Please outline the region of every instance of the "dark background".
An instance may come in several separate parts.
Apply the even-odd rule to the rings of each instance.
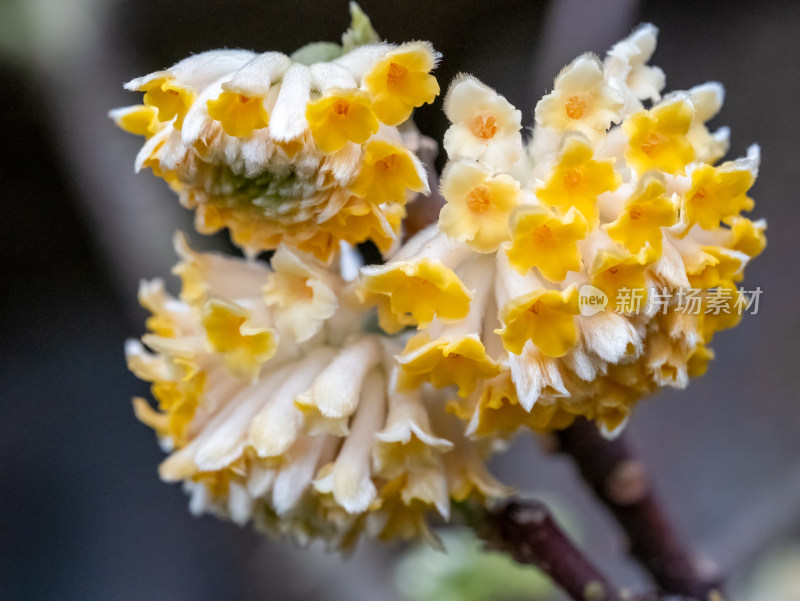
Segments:
[[[398,599],[390,578],[397,549],[365,544],[349,563],[316,551],[300,551],[208,517],[191,518],[180,488],[159,483],[155,469],[162,456],[150,431],[135,421],[129,399],[148,390],[125,370],[122,340],[142,333],[144,313],[134,305],[138,279],[167,275],[174,258],[169,241],[174,228],[190,229],[189,216],[151,174],[132,175],[139,140],[116,130],[104,115],[110,108],[139,101],[120,87],[129,78],[167,66],[193,52],[225,46],[290,52],[310,40],[337,40],[349,22],[346,2],[212,0],[4,0],[0,5],[0,416],[0,600]],[[728,96],[716,124],[732,127],[731,157],[741,155],[751,142],[762,145],[763,169],[754,190],[755,216],[769,219],[768,250],[748,268],[746,284],[763,288],[760,312],[715,340],[716,359],[707,375],[682,392],[667,392],[644,404],[630,425],[631,434],[652,467],[665,504],[685,536],[734,575],[735,598],[748,598],[751,574],[769,555],[800,539],[800,415],[797,390],[800,281],[797,261],[800,137],[800,2],[658,2],[565,0],[496,2],[410,0],[400,3],[365,0],[361,3],[377,30],[390,41],[428,39],[445,55],[437,74],[443,89],[458,71],[469,71],[500,91],[523,112],[523,125],[531,125],[534,103],[549,88],[560,67],[586,49],[601,53],[639,22],[652,21],[662,30],[654,62],[667,72],[667,89],[682,89],[712,79],[724,82]],[[620,583],[642,584],[642,574],[624,558],[624,546],[606,514],[596,509],[564,460],[548,457],[527,437],[496,462],[497,474],[527,492],[544,492],[574,514],[592,557]],[[416,119],[422,131],[440,140],[447,123],[438,103],[418,110]],[[192,234],[196,244],[207,249],[226,242]]]

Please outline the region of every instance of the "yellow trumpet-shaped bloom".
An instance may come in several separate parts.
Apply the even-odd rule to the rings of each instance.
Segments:
[[[601,250],[597,255],[591,267],[592,284],[604,292],[609,297],[609,304],[612,310],[619,299],[620,291],[642,291],[641,301],[646,302],[646,287],[645,270],[656,260],[658,253],[647,244],[638,254],[631,254],[615,248]]]
[[[364,76],[363,82],[372,97],[374,110],[380,120],[388,125],[396,125],[408,119],[413,109],[427,103],[431,103],[440,91],[436,78],[430,74],[436,64],[437,56],[430,44],[422,42],[405,44],[390,52]]]
[[[144,93],[143,101],[145,105],[155,108],[158,113],[158,119],[163,122],[175,120],[175,127],[180,128],[188,110],[194,100],[194,92],[178,84],[172,78],[158,78],[147,83],[142,89]]]
[[[677,220],[677,212],[673,202],[666,196],[664,182],[656,177],[646,177],[633,197],[628,200],[621,215],[613,222],[604,227],[611,238],[620,243],[631,253],[636,254],[648,243],[657,252],[661,252],[663,234],[661,228],[674,225]]]
[[[601,194],[615,190],[621,184],[621,177],[614,169],[614,159],[594,160],[593,151],[588,141],[581,137],[571,136],[566,141],[558,165],[552,170],[552,174],[543,187],[538,188],[536,192],[539,202],[566,212],[572,206],[582,213],[591,226],[598,221],[597,197]]]
[[[621,125],[629,139],[629,145],[625,152],[625,157],[629,164],[641,174],[654,168],[670,174],[684,174],[685,166],[695,159],[695,152],[691,143],[686,136],[692,123],[694,112],[691,102],[683,97],[658,105],[649,110],[643,110],[634,114]]]
[[[528,413],[519,402],[515,387],[508,369],[499,375],[484,382],[478,393],[468,399],[450,400],[446,408],[468,424],[467,433],[471,436],[477,437],[498,436],[504,438],[511,436],[521,428],[527,427],[533,430],[545,432],[565,428],[574,421],[575,416],[566,412],[556,403],[547,404],[536,403]]]
[[[712,338],[717,332],[732,328],[738,325],[743,317],[743,312],[737,306],[741,301],[738,288],[732,280],[720,280],[714,288],[707,291],[704,297],[699,318],[699,325],[702,341],[707,344],[711,342]]]
[[[588,234],[588,225],[585,218],[573,207],[563,216],[554,214],[548,209],[536,205],[519,207],[512,219],[512,241],[507,253],[510,264],[523,275],[536,266],[544,277],[553,282],[563,281],[569,271],[579,271],[582,265],[581,256],[577,243]]]
[[[719,226],[720,221],[737,215],[743,210],[752,210],[754,202],[746,194],[755,182],[755,177],[750,169],[726,166],[714,167],[703,163],[692,171],[692,184],[683,201],[682,206],[686,221],[689,226],[696,224],[705,229],[712,229]]]
[[[401,385],[407,389],[415,388],[429,381],[436,389],[453,385],[457,386],[459,396],[466,397],[474,391],[479,381],[499,375],[501,368],[487,354],[484,345],[476,334],[460,337],[454,340],[439,339],[433,340],[426,334],[419,334],[409,340],[403,352],[397,359],[403,376]]]
[[[522,353],[525,344],[529,340],[546,355],[553,357],[563,356],[573,347],[577,340],[577,329],[574,317],[579,313],[578,292],[576,285],[572,285],[563,291],[543,289],[532,292],[511,300],[502,308],[500,318],[505,327],[495,331],[501,336],[504,346],[508,351],[518,355]]]
[[[496,251],[501,243],[510,239],[509,219],[512,212],[520,203],[522,194],[519,183],[509,175],[495,174],[475,163],[457,162],[451,164],[445,171],[442,178],[441,191],[447,203],[441,210],[438,227],[453,239],[465,242],[477,252],[488,253]]]
[[[209,116],[213,119],[220,122],[221,127],[228,135],[236,137],[244,137],[249,135],[255,130],[266,127],[269,123],[269,115],[264,105],[264,99],[260,97],[250,97],[234,92],[223,91],[216,99],[208,100],[206,104]]]
[[[363,268],[362,289],[372,295],[378,295],[388,297],[390,310],[403,323],[407,322],[407,316],[411,316],[420,327],[427,327],[435,316],[443,322],[457,321],[465,318],[468,313],[472,295],[454,272],[435,259],[423,258],[418,260],[397,262],[384,266]]]
[[[224,354],[226,364],[232,373],[243,378],[253,380],[257,378],[260,365],[270,359],[275,353],[277,346],[277,336],[274,330],[249,326],[250,313],[241,306],[219,299],[211,299],[205,304],[202,321],[210,347],[215,351]]]
[[[407,149],[381,140],[372,140],[366,146],[361,170],[355,180],[350,186],[353,193],[376,203],[391,201],[396,202],[405,202],[406,189],[418,192],[427,192],[428,188],[423,167]]]
[[[353,245],[359,244],[370,238],[382,252],[387,252],[394,243],[402,221],[406,214],[404,205],[396,203],[381,206],[365,198],[357,196],[351,196],[345,204],[329,219],[319,224],[321,230],[331,235],[332,239],[341,240]]]
[[[731,236],[730,249],[745,253],[752,258],[760,254],[766,248],[766,238],[765,234],[766,222],[762,220],[756,222],[744,217],[736,217],[730,220]]]
[[[714,288],[728,281],[740,279],[748,257],[742,253],[725,248],[712,246],[703,246],[700,260],[694,265],[687,265],[687,272],[690,285],[696,288]]]
[[[127,107],[116,109],[110,112],[110,116],[118,127],[124,131],[130,134],[144,136],[147,140],[154,135],[160,128],[158,117],[158,111],[155,107],[144,105],[135,105]]]
[[[333,88],[314,102],[307,103],[306,118],[315,143],[323,152],[330,153],[337,151],[350,141],[361,145],[379,130],[379,122],[372,109],[369,94],[355,89],[347,90]]]

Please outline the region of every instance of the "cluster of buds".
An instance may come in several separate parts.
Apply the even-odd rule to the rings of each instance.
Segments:
[[[155,430],[168,457],[159,468],[163,480],[184,482],[194,513],[209,512],[303,542],[322,538],[333,548],[349,549],[363,533],[378,538],[422,537],[436,545],[426,521],[430,513],[448,519],[451,502],[505,497],[510,491],[492,478],[485,463],[499,441],[526,427],[543,432],[566,427],[579,415],[595,420],[609,437],[623,427],[636,401],[665,386],[682,387],[706,369],[713,333],[736,324],[736,312],[685,312],[671,301],[653,310],[580,312],[580,293],[587,286],[618,306],[622,290],[657,289],[667,297],[691,285],[706,304],[714,289],[734,290],[748,261],[763,249],[765,224],[739,215],[753,206],[747,194],[758,172],[758,147],[751,147],[746,158],[715,165],[727,150],[727,129],[711,133],[704,124],[720,110],[723,89],[715,82],[662,97],[664,73],[646,64],[655,49],[656,29],[646,25],[612,48],[603,62],[590,54],[579,57],[556,78],[554,90],[537,104],[532,139],[522,140],[522,112],[474,77],[461,75],[452,83],[443,106],[452,124],[443,141],[449,158],[440,186],[446,202],[437,221],[401,245],[399,240],[408,197],[428,191],[427,174],[399,129],[417,106],[433,101],[440,88],[431,73],[439,57],[428,43],[380,43],[358,8],[342,47],[306,48],[292,55],[226,50],[203,53],[127,84],[145,95],[143,104],[111,112],[120,127],[147,138],[136,162],[164,178],[195,215],[200,233],[225,227],[248,254],[246,260],[194,251],[181,234],[176,237],[181,294],[169,296],[160,280],[142,283],[139,300],[151,313],[147,334],[125,347],[130,370],[151,384],[157,408],[142,398],[133,402],[138,418]],[[353,245],[372,240],[389,261],[366,266]],[[274,251],[268,264],[254,257],[264,250]]]

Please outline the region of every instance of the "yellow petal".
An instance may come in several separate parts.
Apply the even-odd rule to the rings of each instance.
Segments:
[[[320,98],[309,103],[306,108],[306,117],[314,140],[319,148],[326,153],[331,153],[340,149],[348,142],[359,144],[366,142],[379,128],[379,122],[372,109],[369,95],[359,90],[347,90],[334,88],[329,90]]]
[[[501,321],[504,327],[495,331],[500,335],[505,349],[515,354],[521,354],[526,342],[529,340],[546,355],[553,357],[563,356],[573,347],[577,339],[577,330],[575,318],[579,311],[577,286],[573,285],[562,291],[556,290],[539,290],[511,300],[501,310]]]
[[[224,131],[229,135],[237,137],[244,137],[249,135],[255,130],[266,127],[269,122],[269,115],[264,105],[264,99],[260,97],[249,97],[238,93],[223,91],[216,99],[208,100],[206,104],[209,115],[212,119],[219,121]]]
[[[524,206],[516,211],[512,220],[512,241],[507,251],[508,257],[512,266],[523,275],[536,266],[544,277],[553,282],[563,281],[569,271],[579,271],[582,265],[581,256],[577,243],[585,237],[588,232],[588,225],[584,216],[573,207],[564,217],[553,214],[550,210],[537,206]]]

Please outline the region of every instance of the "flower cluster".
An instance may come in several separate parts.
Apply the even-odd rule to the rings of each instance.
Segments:
[[[150,312],[146,334],[125,347],[130,370],[151,384],[156,408],[143,398],[133,401],[138,419],[154,429],[168,456],[159,469],[163,480],[184,483],[193,513],[209,512],[304,542],[320,538],[335,548],[348,549],[364,534],[380,538],[422,537],[437,544],[425,521],[433,513],[447,520],[453,500],[500,498],[508,493],[487,471],[486,461],[497,442],[525,427],[542,431],[565,428],[579,415],[596,421],[608,436],[622,429],[636,401],[664,386],[684,387],[714,356],[708,345],[717,331],[737,324],[741,311],[680,311],[678,291],[692,287],[703,303],[720,302],[711,290],[729,290],[730,304],[747,262],[763,250],[765,223],[741,216],[754,205],[748,194],[759,169],[757,146],[742,159],[716,164],[727,150],[728,130],[709,131],[706,124],[722,107],[722,87],[714,82],[661,97],[665,74],[647,63],[655,48],[656,29],[646,24],[611,49],[603,61],[587,53],[565,68],[536,108],[532,139],[522,141],[522,112],[476,78],[462,74],[452,84],[443,105],[451,124],[443,140],[449,158],[440,187],[446,202],[437,221],[401,245],[399,237],[409,194],[428,192],[427,174],[399,129],[416,107],[433,100],[440,88],[430,73],[439,58],[428,43],[380,43],[362,12],[352,6],[354,24],[339,47],[311,46],[291,55],[228,50],[206,52],[127,84],[144,93],[143,104],[111,113],[121,128],[147,138],[136,162],[164,178],[195,213],[201,233],[228,227],[235,242],[254,255],[241,259],[194,251],[181,234],[175,237],[181,293],[173,298],[159,279],[141,284],[140,301]],[[647,311],[615,312],[625,291],[650,289],[671,300]],[[352,246],[371,239],[391,260],[367,267]],[[588,287],[609,299],[610,310],[581,314],[581,291]],[[259,250],[274,250],[268,264],[253,257]]]
[[[240,524],[251,522],[268,533],[290,535],[302,542],[319,538],[336,548],[349,549],[363,532],[379,538],[423,537],[436,544],[424,520],[429,511],[448,518],[451,500],[503,496],[507,491],[488,474],[484,463],[489,447],[466,439],[458,420],[444,410],[443,404],[417,390],[401,393],[394,384],[399,372],[392,358],[403,347],[390,338],[365,331],[341,275],[312,257],[280,245],[269,268],[261,263],[191,250],[183,236],[176,236],[176,248],[182,259],[174,270],[183,283],[179,299],[169,296],[160,280],[142,283],[139,300],[151,313],[143,341],[129,341],[126,350],[129,367],[139,377],[151,383],[157,410],[142,398],[133,401],[138,418],[157,432],[164,449],[171,454],[160,466],[160,476],[167,482],[183,481],[194,513],[212,512]]]
[[[710,132],[704,124],[720,110],[724,92],[717,82],[662,96],[664,72],[646,64],[655,49],[657,29],[647,24],[613,47],[603,61],[589,54],[578,57],[557,76],[553,91],[537,103],[532,140],[523,145],[520,110],[474,77],[462,76],[452,83],[443,107],[452,124],[443,141],[450,160],[442,175],[441,191],[446,202],[437,223],[415,236],[384,265],[363,268],[361,296],[378,308],[381,324],[389,332],[413,325],[418,331],[398,358],[402,384],[412,389],[427,381],[435,387],[457,386],[459,398],[451,406],[467,422],[469,435],[506,435],[521,425],[547,429],[564,427],[578,414],[597,421],[609,436],[621,428],[638,399],[664,386],[685,387],[689,378],[703,373],[713,353],[707,346],[716,331],[735,325],[739,317],[734,311],[692,315],[676,310],[676,302],[641,313],[620,314],[613,311],[626,291],[653,289],[667,296],[691,285],[707,297],[712,289],[734,289],[748,261],[765,247],[764,221],[753,222],[739,213],[754,206],[747,193],[757,177],[759,149],[752,146],[746,158],[714,164],[727,151],[728,129]],[[610,299],[608,310],[589,316],[580,313],[580,292],[588,286]]]
[[[291,57],[277,52],[258,54],[242,50],[216,50],[194,55],[166,69],[130,81],[125,88],[144,93],[143,104],[115,110],[111,116],[122,129],[146,138],[136,162],[137,170],[148,166],[177,192],[183,205],[196,210],[196,228],[205,234],[228,227],[235,242],[248,251],[275,249],[282,241],[329,262],[343,241],[354,245],[370,239],[383,251],[389,251],[400,229],[408,193],[429,191],[424,169],[395,126],[407,120],[414,108],[433,101],[440,89],[431,72],[440,57],[428,43],[416,42],[398,45],[376,42],[359,46],[342,55],[313,63],[318,53],[300,50]]]

